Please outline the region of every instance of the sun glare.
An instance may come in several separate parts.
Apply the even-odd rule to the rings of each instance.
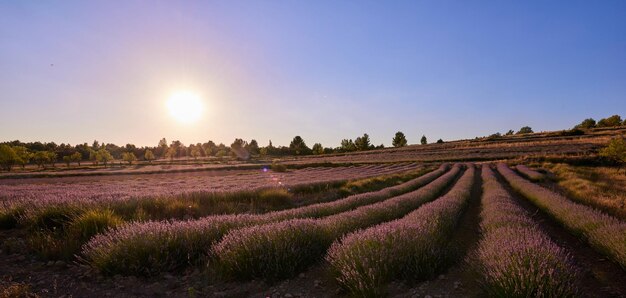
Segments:
[[[194,93],[187,91],[181,91],[172,94],[169,98],[167,102],[167,107],[172,117],[178,121],[182,123],[192,123],[197,121],[201,118],[204,106],[202,101],[198,95]]]

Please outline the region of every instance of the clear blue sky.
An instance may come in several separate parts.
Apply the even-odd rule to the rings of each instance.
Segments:
[[[96,140],[119,144],[156,145],[160,138],[179,139],[186,144],[211,140],[230,144],[235,137],[286,145],[294,135],[301,135],[309,145],[319,141],[325,146],[337,147],[342,138],[353,138],[367,132],[375,144],[390,145],[394,132],[402,130],[413,144],[424,134],[431,140],[469,138],[529,125],[537,131],[569,128],[586,117],[600,118],[616,114],[626,116],[626,1],[405,1],[257,1],[1,1],[0,12],[0,141],[12,140],[81,143]],[[202,120],[193,124],[178,123],[169,116],[164,103],[175,90],[190,90],[201,95],[206,107]]]

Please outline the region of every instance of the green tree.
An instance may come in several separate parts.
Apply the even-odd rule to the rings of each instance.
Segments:
[[[441,139],[438,139],[436,143],[439,144],[441,144],[445,142]]]
[[[100,149],[97,151],[96,158],[100,163],[101,161],[106,169],[107,164],[114,159],[113,157],[108,150],[104,149]]]
[[[264,157],[268,155],[268,148],[266,147],[262,147],[264,148],[260,148],[259,152],[260,156]]]
[[[618,164],[618,173],[624,163],[626,163],[626,139],[619,137],[617,138],[611,139],[606,147],[600,150],[600,155],[609,159],[613,161]]]
[[[58,159],[57,153],[50,151],[46,151],[46,153],[48,156],[48,162],[52,165],[50,166],[55,167],[55,163],[57,162],[57,157]]]
[[[427,144],[427,139],[425,135],[423,135],[420,140],[420,143],[423,145]]]
[[[602,119],[597,123],[597,127],[612,127],[619,126],[622,124],[622,120],[620,116],[618,115],[613,115],[613,116],[603,119]]]
[[[123,152],[122,155],[122,159],[125,161],[130,165],[135,161],[137,160],[137,158],[133,152]]]
[[[369,150],[371,145],[369,136],[367,133],[363,133],[365,134],[361,137],[357,137],[354,142],[354,144],[356,148],[358,151],[362,151]]]
[[[250,154],[259,154],[259,147],[258,142],[254,139],[252,139],[248,144],[248,145],[246,148]]]
[[[46,164],[49,162],[50,156],[48,155],[46,151],[38,151],[34,153],[33,158],[33,159],[38,166],[38,167],[45,168],[45,164]]]
[[[33,155],[26,147],[22,146],[13,146],[12,148],[16,154],[18,158],[17,160],[17,164],[21,165],[22,169],[25,169],[26,164],[28,164],[32,158],[34,156]]]
[[[352,139],[344,139],[341,141],[341,145],[340,150],[345,152],[349,152],[357,150],[356,149],[356,147]]]
[[[514,131],[512,130],[508,130],[510,131],[506,131],[508,132],[505,134],[507,136],[515,134],[514,133]]]
[[[0,166],[4,169],[8,171],[11,171],[12,167],[18,162],[18,156],[15,152],[9,145],[3,144],[1,145],[0,146]]]
[[[392,140],[392,145],[395,147],[403,147],[407,145],[407,140],[403,132],[399,131],[398,130]]]
[[[96,166],[97,166],[99,161],[98,162],[97,153],[94,149],[89,148],[89,160],[93,162],[91,163]]]
[[[307,154],[310,150],[305,143],[305,141],[299,136],[295,136],[291,142],[289,146],[289,148],[292,154],[296,155],[300,155]]]
[[[71,156],[69,155],[64,156],[62,158],[63,160],[66,164],[69,169],[70,165],[70,164],[72,160],[71,161]]]
[[[70,156],[71,160],[75,162],[80,166],[80,165],[82,158],[82,154],[79,152],[75,152]]]
[[[525,126],[521,128],[520,129],[516,134],[526,134],[533,133],[533,132],[532,128],[528,126]]]
[[[150,149],[145,150],[144,159],[150,162],[150,163],[155,159],[155,155],[153,153]]]
[[[312,153],[316,155],[319,155],[324,154],[324,149],[321,143],[315,143],[312,148]]]
[[[596,126],[596,122],[595,120],[591,118],[588,118],[584,120],[579,124],[577,125],[573,128],[584,129],[588,129],[593,128]]]

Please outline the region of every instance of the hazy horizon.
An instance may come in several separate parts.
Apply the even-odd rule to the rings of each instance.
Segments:
[[[395,131],[403,131],[412,145],[424,134],[430,141],[472,138],[529,125],[536,131],[568,129],[588,117],[598,119],[626,112],[626,2],[608,1],[597,3],[578,1],[504,3],[498,2],[401,1],[393,2],[321,2],[301,3],[282,1],[246,2],[242,1],[214,2],[73,1],[51,2],[20,1],[0,3],[0,126],[0,141],[35,141],[78,144],[95,140],[121,145],[155,146],[162,137],[186,144],[211,141],[228,145],[236,138],[255,139],[264,147],[270,139],[276,145],[286,145],[298,134],[310,145],[319,142],[326,147],[338,147],[341,140],[369,133],[372,143],[390,145]],[[195,122],[186,123],[184,117],[174,118],[166,103],[174,92],[190,91],[199,97],[204,107]]]

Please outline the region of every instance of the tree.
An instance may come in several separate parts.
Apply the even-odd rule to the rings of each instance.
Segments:
[[[79,167],[82,159],[82,154],[79,152],[74,152],[70,157],[71,160],[77,163]]]
[[[407,140],[403,132],[399,131],[398,130],[392,140],[392,145],[395,147],[403,147],[407,145]]]
[[[122,159],[127,162],[128,162],[129,165],[133,164],[131,163],[137,160],[137,158],[133,152],[125,152],[123,153],[122,154]]]
[[[356,148],[358,151],[362,151],[369,150],[371,145],[369,136],[367,133],[363,133],[365,134],[361,137],[357,137],[354,142],[354,144]]]
[[[618,115],[613,115],[613,116],[603,119],[599,120],[597,124],[597,127],[612,127],[619,126],[622,124],[622,120],[620,116]]]
[[[247,146],[248,148],[248,143],[242,139],[238,138],[236,138],[230,147],[231,149],[231,155],[241,160],[245,160],[249,159],[249,153],[246,149]]]
[[[194,146],[191,150],[190,155],[195,159],[193,160],[197,160],[197,158],[201,156],[201,148],[196,146]]]
[[[57,162],[57,157],[58,157],[56,153],[52,151],[47,151],[46,153],[48,156],[48,162],[52,165],[50,166],[55,167],[55,163]]]
[[[17,163],[19,158],[18,156],[15,152],[9,145],[3,144],[1,145],[0,146],[0,166],[4,169],[10,172],[13,166],[13,165]]]
[[[441,139],[438,139],[436,143],[439,144],[441,144],[445,142]]]
[[[588,129],[593,128],[596,126],[596,122],[595,120],[591,118],[588,118],[584,120],[579,124],[577,125],[573,128],[582,129]]]
[[[90,148],[89,151],[89,160],[92,161],[92,164],[97,166],[99,161],[97,157],[97,152],[94,150]]]
[[[420,140],[420,143],[423,145],[427,144],[427,139],[425,135],[423,135]]]
[[[165,153],[165,158],[169,158],[171,162],[172,161],[176,156],[177,151],[175,147],[173,146],[172,146],[168,148]]]
[[[623,164],[626,163],[626,139],[619,137],[610,140],[607,146],[600,151],[600,155],[609,159],[617,163],[618,165],[618,173]]]
[[[69,155],[65,155],[67,156],[63,156],[62,160],[64,161],[69,169],[71,161],[71,156]]]
[[[299,136],[295,136],[291,142],[289,146],[291,153],[296,155],[307,154],[310,150],[306,145],[304,140]]]
[[[248,145],[246,148],[250,154],[259,154],[259,147],[258,142],[254,139],[252,139],[248,144]]]
[[[150,162],[151,163],[155,158],[155,156],[151,150],[147,149],[145,152],[144,157],[144,159]]]
[[[13,146],[12,148],[16,154],[18,158],[17,159],[17,164],[21,165],[22,169],[25,169],[25,165],[29,163],[33,155],[26,147],[22,146]]]
[[[49,162],[50,156],[48,155],[46,151],[38,151],[34,153],[33,158],[33,159],[38,166],[38,167],[45,168],[45,164],[46,164]]]
[[[526,134],[533,133],[533,132],[532,128],[528,126],[525,126],[521,128],[520,129],[516,134]]]
[[[514,131],[513,130],[509,130],[505,135],[507,136],[515,134],[514,133]]]
[[[113,156],[111,155],[109,151],[103,148],[103,149],[98,150],[96,154],[96,158],[98,161],[103,163],[105,168],[109,162],[113,160]]]
[[[340,150],[344,152],[356,151],[356,147],[352,139],[344,139],[341,141],[341,145]]]
[[[324,154],[324,149],[321,143],[315,143],[312,148],[312,153],[316,155],[319,155]]]

